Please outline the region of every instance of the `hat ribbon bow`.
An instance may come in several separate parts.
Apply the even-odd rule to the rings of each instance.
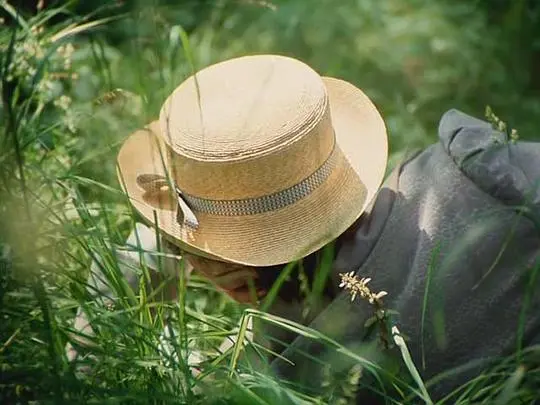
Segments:
[[[165,176],[156,174],[141,174],[143,175],[138,175],[136,179],[137,185],[147,192],[152,193],[174,189],[175,191],[177,202],[177,218],[178,222],[189,227],[197,229],[199,226],[199,222],[194,213],[184,199],[182,191]]]

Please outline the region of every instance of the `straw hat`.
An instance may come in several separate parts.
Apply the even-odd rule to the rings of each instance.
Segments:
[[[168,97],[161,110],[159,120],[128,136],[118,155],[119,179],[133,206],[149,223],[157,225],[164,235],[184,250],[210,258],[256,266],[267,266],[289,262],[310,254],[342,234],[361,214],[377,193],[384,175],[387,161],[387,137],[384,122],[374,105],[362,91],[346,81],[320,76],[307,65],[295,59],[277,55],[258,55],[232,59],[207,67],[185,81]]]

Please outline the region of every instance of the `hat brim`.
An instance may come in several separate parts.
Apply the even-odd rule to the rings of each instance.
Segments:
[[[383,119],[369,98],[357,87],[342,80],[324,77],[324,81],[329,97],[331,115],[336,137],[337,147],[344,158],[322,185],[317,188],[308,196],[282,209],[255,215],[225,216],[196,213],[200,225],[196,230],[183,226],[178,222],[175,202],[167,194],[148,196],[136,183],[137,176],[144,173],[165,174],[167,163],[166,145],[159,138],[159,123],[155,122],[129,136],[122,146],[118,156],[118,172],[120,181],[133,206],[145,219],[148,223],[157,226],[165,237],[186,251],[209,258],[254,266],[268,266],[286,263],[305,257],[335,239],[344,232],[357,220],[374,198],[381,185],[386,168],[388,156],[387,134]]]

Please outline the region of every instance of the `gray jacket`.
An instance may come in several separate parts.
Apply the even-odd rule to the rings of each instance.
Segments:
[[[444,115],[439,125],[439,141],[410,160],[389,178],[355,237],[340,248],[334,267],[335,274],[353,271],[360,277],[372,277],[370,286],[374,291],[386,290],[385,307],[398,311],[397,326],[409,339],[407,343],[420,374],[426,381],[438,374],[467,364],[471,366],[453,378],[445,379],[431,387],[432,396],[437,397],[462,384],[480,370],[472,363],[513,353],[519,347],[540,343],[540,295],[532,290],[540,285],[540,275],[533,279],[540,266],[540,144],[529,142],[511,143],[505,134],[494,130],[486,123],[452,109]],[[348,293],[342,292],[310,325],[354,351],[375,361],[380,360],[373,345],[362,344],[365,333],[364,323],[374,312],[366,301],[351,301]],[[275,360],[272,368],[279,374],[315,389],[320,383],[322,364],[339,372],[350,365],[346,358],[304,337],[300,337],[282,354],[296,364]],[[318,361],[310,360],[306,353],[314,356]],[[424,298],[427,304],[423,312]]]

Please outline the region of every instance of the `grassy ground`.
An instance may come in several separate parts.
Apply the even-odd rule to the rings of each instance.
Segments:
[[[92,14],[71,8],[46,8],[31,15],[20,15],[8,3],[2,2],[4,25],[0,26],[1,81],[2,97],[0,132],[0,256],[0,398],[3,403],[311,403],[350,403],[357,382],[375,369],[338,344],[308,329],[232,303],[201,279],[179,280],[182,293],[178,302],[152,301],[144,285],[110,310],[95,304],[85,287],[91,257],[103,263],[102,270],[114,290],[127,295],[112,248],[121,244],[136,220],[115,180],[115,154],[124,136],[156,116],[165,97],[193,70],[225,58],[248,53],[275,52],[294,56],[309,63],[322,74],[344,78],[360,86],[379,106],[388,126],[393,164],[406,149],[426,146],[435,141],[437,120],[447,108],[455,107],[481,117],[488,103],[526,138],[538,138],[540,99],[525,65],[529,54],[510,51],[509,40],[490,24],[486,13],[467,2],[372,0],[311,2],[299,1],[206,2],[199,8],[190,3],[173,6],[164,2],[144,3],[128,8],[107,7]],[[329,376],[323,394],[311,397],[278,383],[260,364],[240,355],[241,344],[222,355],[216,351],[224,336],[244,336],[246,321],[249,316],[310,336],[357,360],[360,367],[339,378]],[[527,376],[517,359],[511,357],[471,382],[440,403],[530,403],[536,394],[534,383],[540,380],[538,369],[528,369]],[[64,353],[76,308],[82,304],[97,330],[79,362],[69,363]],[[430,402],[406,367],[404,376],[377,371],[390,391],[387,403]],[[195,349],[209,356],[201,374],[193,377],[187,360]],[[164,355],[158,343],[165,323],[173,327],[172,354]],[[259,346],[246,350],[263,351]]]

